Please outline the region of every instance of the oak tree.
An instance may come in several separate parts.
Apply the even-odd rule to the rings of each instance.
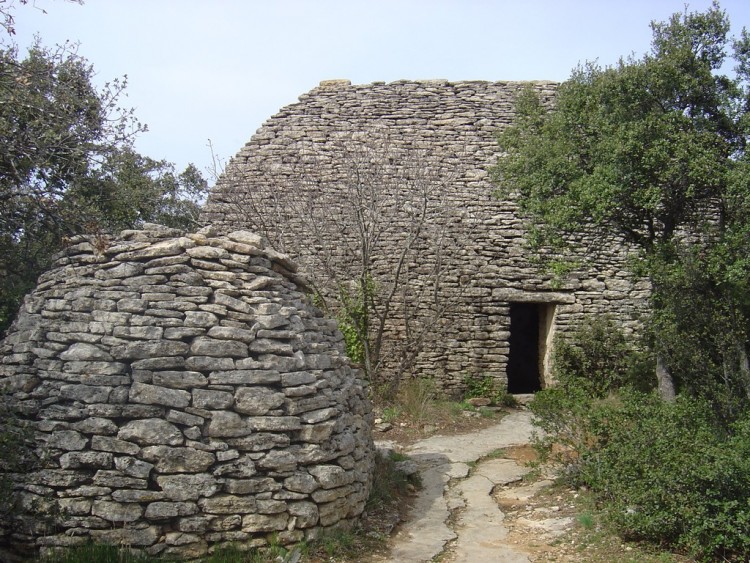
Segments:
[[[748,80],[750,76],[750,37],[745,29],[735,41],[729,37],[730,21],[716,2],[704,12],[675,13],[667,22],[652,23],[653,39],[650,52],[639,58],[631,56],[608,68],[592,62],[581,66],[561,85],[553,108],[543,106],[530,90],[519,99],[517,123],[500,135],[500,143],[505,153],[493,171],[502,192],[517,194],[520,207],[534,226],[529,240],[561,254],[577,234],[621,236],[640,251],[639,272],[649,276],[653,286],[653,323],[658,382],[663,397],[672,398],[676,388],[695,392],[699,381],[675,370],[684,367],[673,345],[687,340],[702,348],[704,361],[714,362],[719,382],[750,397],[750,371],[747,359],[750,308],[747,296],[750,262],[750,171],[747,144],[750,127]],[[700,320],[690,323],[691,304]],[[736,65],[734,74],[725,73],[730,60]]]

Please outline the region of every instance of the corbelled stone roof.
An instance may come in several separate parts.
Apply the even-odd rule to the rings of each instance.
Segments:
[[[267,248],[261,237],[243,230],[219,237],[209,228],[192,235],[154,225],[143,231],[125,231],[120,238],[77,237],[29,296],[1,346],[0,383],[11,394],[7,397],[33,425],[40,458],[26,474],[15,474],[21,508],[4,527],[0,545],[50,548],[94,541],[121,544],[182,559],[204,556],[210,545],[241,541],[261,546],[273,531],[282,543],[297,542],[319,529],[358,517],[369,493],[373,456],[370,407],[365,384],[346,358],[337,325],[310,304],[290,259]]]
[[[311,248],[321,246],[310,231],[295,221],[293,209],[295,201],[324,199],[329,214],[320,218],[335,220],[342,210],[337,197],[356,173],[373,173],[378,181],[397,190],[417,174],[438,187],[430,192],[432,210],[441,215],[446,227],[443,231],[453,241],[450,264],[441,279],[443,289],[455,288],[453,313],[433,325],[431,339],[414,366],[414,373],[436,378],[444,389],[461,393],[466,375],[491,375],[504,383],[508,363],[510,327],[509,305],[516,302],[549,304],[549,342],[554,331],[564,331],[590,313],[610,313],[632,328],[645,305],[648,287],[632,278],[626,264],[627,247],[614,240],[607,252],[582,256],[582,267],[561,281],[539,267],[524,242],[528,226],[511,197],[499,198],[489,170],[502,155],[496,134],[514,121],[516,96],[527,87],[537,92],[544,103],[553,104],[557,85],[551,82],[409,81],[355,85],[345,80],[325,81],[270,118],[234,157],[210,197],[202,218],[223,230],[253,228],[273,238],[315,277],[317,260]],[[391,224],[380,237],[375,252],[384,270],[392,266],[408,211],[387,210]],[[330,242],[326,251],[347,260],[344,238]],[[413,271],[426,270],[439,259],[429,252],[419,257]]]

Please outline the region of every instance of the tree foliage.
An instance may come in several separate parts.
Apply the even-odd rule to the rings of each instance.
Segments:
[[[750,479],[748,417],[750,402],[750,367],[747,350],[750,325],[750,156],[747,149],[750,121],[750,37],[744,29],[737,40],[729,39],[729,19],[716,3],[704,13],[683,12],[662,23],[653,23],[652,51],[641,58],[630,57],[607,69],[591,63],[575,70],[570,80],[561,85],[554,109],[545,107],[529,93],[519,99],[519,122],[500,137],[507,154],[495,171],[505,190],[518,194],[520,207],[533,219],[532,244],[551,246],[556,258],[572,246],[571,242],[594,237],[601,251],[605,240],[624,239],[640,251],[636,271],[652,281],[652,316],[644,332],[663,378],[675,381],[679,393],[673,402],[659,400],[654,394],[632,389],[645,381],[636,375],[643,356],[611,328],[593,324],[556,348],[555,365],[559,386],[539,392],[531,406],[538,424],[545,432],[538,445],[557,455],[573,482],[586,485],[602,502],[604,514],[624,538],[650,541],[689,552],[701,560],[746,561],[750,553],[750,505],[746,494]],[[724,75],[729,49],[736,66],[733,76]]]
[[[73,43],[47,49],[38,40],[21,59],[18,48],[11,40],[0,52],[0,328],[4,327],[14,315],[21,298],[48,264],[50,255],[61,248],[67,236],[84,232],[112,232],[148,221],[186,228],[197,220],[198,205],[206,192],[206,182],[192,164],[181,174],[176,173],[172,164],[140,155],[133,148],[134,137],[146,129],[129,110],[120,106],[128,79],[116,79],[97,89],[92,65],[77,53]],[[4,11],[6,31],[12,32],[11,12]]]
[[[529,90],[518,101],[518,122],[499,137],[506,155],[500,159],[494,172],[503,191],[518,194],[521,209],[533,219],[532,243],[561,251],[583,231],[597,238],[601,250],[605,237],[622,237],[641,251],[640,271],[651,279],[654,289],[654,347],[670,373],[679,367],[668,345],[688,333],[731,379],[746,379],[740,386],[747,388],[747,333],[750,310],[747,298],[750,260],[750,163],[747,148],[749,129],[750,38],[744,29],[738,40],[729,39],[729,19],[716,3],[706,11],[677,13],[666,22],[653,24],[652,51],[640,58],[630,57],[609,68],[590,63],[575,69],[570,79],[560,86],[554,108],[545,107]],[[701,324],[688,324],[679,308],[687,296],[696,298],[690,305],[700,308]],[[723,73],[729,48],[737,69],[732,77]],[[693,391],[693,379],[676,377],[683,390]]]

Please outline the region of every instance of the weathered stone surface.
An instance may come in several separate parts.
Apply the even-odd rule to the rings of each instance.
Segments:
[[[300,528],[308,528],[314,526],[318,523],[319,515],[319,511],[317,506],[315,503],[302,501],[303,502],[293,502],[288,504],[288,511],[295,519],[295,527]]]
[[[277,408],[284,404],[285,398],[284,394],[267,387],[243,387],[238,389],[235,395],[235,410],[241,413],[254,416],[260,416],[265,415],[269,411]]]
[[[91,448],[98,451],[109,452],[132,455],[136,455],[141,448],[137,445],[128,441],[122,440],[108,436],[92,436]]]
[[[231,358],[218,358],[207,356],[191,356],[186,359],[185,366],[187,369],[205,372],[216,370],[234,370],[235,366],[235,361]]]
[[[195,339],[190,349],[191,354],[200,356],[219,357],[231,357],[242,358],[248,356],[248,346],[242,342],[227,340],[222,340],[205,337],[200,337]]]
[[[254,312],[251,306],[242,300],[228,295],[222,292],[218,291],[214,294],[215,302],[218,304],[239,312],[247,314],[253,314]]]
[[[207,335],[212,338],[217,339],[235,340],[246,343],[250,343],[254,341],[258,330],[248,330],[236,327],[212,326]]]
[[[245,495],[261,493],[267,493],[280,490],[282,486],[275,479],[269,478],[256,478],[252,479],[226,479],[224,487],[227,493],[238,495]]]
[[[181,431],[173,424],[161,419],[146,419],[132,421],[124,425],[118,433],[118,438],[122,440],[131,441],[144,446],[159,444],[165,444],[174,446],[181,445],[184,441],[184,437]]]
[[[92,503],[91,499],[70,498],[66,499],[62,499],[58,500],[59,509],[64,513],[70,515],[88,515],[91,511]]]
[[[206,328],[214,326],[218,323],[218,318],[214,313],[203,311],[189,311],[185,313],[185,318],[184,323],[186,327],[199,327]]]
[[[236,437],[245,436],[251,434],[254,430],[245,418],[234,412],[228,411],[218,411],[214,413],[208,426],[207,434],[211,437]]]
[[[177,410],[171,410],[167,412],[166,420],[176,424],[181,424],[187,426],[194,426],[201,425],[205,422],[205,418],[197,415],[187,413]]]
[[[94,245],[76,245],[33,292],[8,338],[0,343],[0,386],[8,379],[10,392],[18,395],[42,449],[50,453],[44,469],[26,475],[19,510],[50,505],[55,497],[65,512],[51,535],[26,538],[37,546],[79,545],[89,541],[122,543],[179,560],[204,556],[212,544],[235,541],[264,546],[270,531],[283,533],[284,542],[301,541],[320,521],[312,494],[326,492],[322,502],[338,501],[343,487],[325,488],[307,471],[318,463],[343,464],[357,452],[356,485],[367,488],[373,461],[366,387],[343,359],[342,340],[333,323],[323,318],[288,276],[295,269],[287,257],[258,248],[254,234],[237,235],[246,242],[199,234],[173,243],[174,231],[151,227],[145,231],[128,231],[101,255],[86,255]],[[338,357],[326,367],[306,368],[306,357]],[[360,499],[345,507],[350,519],[361,513]],[[330,470],[319,474],[327,484],[335,481]],[[199,247],[192,257],[177,249]]]
[[[185,343],[177,341],[162,340],[154,342],[133,342],[112,348],[112,355],[119,360],[132,360],[152,358],[157,357],[184,356],[189,350],[189,346]]]
[[[254,497],[239,496],[231,495],[222,495],[199,500],[198,504],[205,513],[214,514],[245,514],[255,512],[256,508],[256,502]]]
[[[118,326],[113,328],[113,336],[118,338],[131,339],[153,340],[157,340],[161,338],[164,332],[163,327],[145,326],[128,327]]]
[[[153,502],[147,506],[145,513],[145,517],[150,520],[165,520],[177,517],[188,516],[195,515],[198,511],[198,507],[195,503],[185,502]]]
[[[319,515],[319,524],[322,526],[329,526],[334,524],[342,519],[346,513],[346,508],[347,504],[345,498],[340,498],[333,501],[318,505]]]
[[[209,383],[213,385],[261,385],[275,383],[281,381],[281,374],[274,371],[236,370],[231,369],[227,371],[214,371],[209,374]]]
[[[117,457],[115,460],[115,467],[120,471],[129,476],[144,479],[148,479],[150,473],[154,466],[150,463],[131,457]]]
[[[123,545],[135,547],[147,547],[155,544],[158,540],[161,533],[159,527],[155,526],[149,526],[144,528],[125,528],[111,529],[91,532],[93,538],[101,542],[116,545]]]
[[[295,372],[293,373],[287,373],[282,375],[282,386],[286,387],[295,386],[314,383],[318,379],[313,373],[307,372]]]
[[[208,383],[207,377],[199,372],[193,371],[161,371],[154,374],[153,379],[153,385],[175,389],[191,389],[197,387],[205,387]]]
[[[110,361],[113,359],[111,355],[98,346],[80,342],[78,342],[73,344],[64,352],[60,354],[60,359],[67,361]]]
[[[274,354],[284,356],[291,356],[295,350],[291,344],[285,343],[270,339],[259,338],[249,344],[249,351],[260,354]]]
[[[198,473],[206,471],[215,461],[215,456],[209,452],[197,450],[190,448],[174,448],[166,446],[150,446],[142,449],[141,454],[144,460],[155,463],[155,469],[160,473]]]
[[[304,493],[311,493],[320,487],[319,483],[313,476],[308,473],[297,473],[284,480],[284,487],[289,490]]]
[[[89,451],[85,452],[67,452],[61,456],[59,461],[61,469],[82,468],[98,468],[107,469],[111,467],[113,463],[113,457],[111,453],[101,452],[94,452]]]
[[[270,532],[284,530],[287,526],[289,518],[286,514],[276,514],[272,515],[256,514],[246,514],[242,520],[242,527],[243,531],[252,532]]]
[[[250,435],[238,438],[225,438],[227,444],[240,450],[247,451],[252,451],[256,452],[276,448],[282,448],[288,446],[291,440],[287,434],[283,434],[267,432],[255,432]]]
[[[132,278],[139,275],[143,271],[143,267],[141,264],[133,263],[122,263],[110,268],[98,270],[95,274],[96,277],[102,279],[125,278]]]
[[[230,477],[238,479],[243,479],[253,477],[258,472],[252,455],[249,454],[240,456],[228,463],[226,463],[215,469],[214,474],[218,477]]]
[[[207,260],[214,260],[230,256],[225,249],[211,246],[196,246],[187,250],[187,254],[192,258],[197,258]]]
[[[112,489],[107,487],[91,486],[81,486],[60,492],[62,497],[72,497],[76,498],[81,497],[102,497],[111,494]]]
[[[329,420],[339,414],[339,409],[335,407],[302,413],[299,417],[304,423],[313,424]]]
[[[62,398],[85,403],[106,403],[112,391],[112,387],[85,385],[63,385],[60,389],[60,397]]]
[[[93,485],[100,487],[125,488],[146,489],[148,484],[146,480],[142,478],[138,478],[127,476],[119,471],[101,470],[96,472],[93,478]]]
[[[194,517],[186,517],[179,520],[178,526],[179,530],[183,532],[203,534],[208,531],[211,518],[203,516],[198,516]]]
[[[293,471],[297,467],[298,461],[298,457],[292,452],[285,450],[274,450],[267,453],[258,463],[259,466],[263,468],[281,472]]]
[[[237,230],[227,234],[228,239],[241,243],[255,249],[262,249],[265,245],[262,237],[256,233],[244,230]],[[248,254],[252,253],[250,250]]]
[[[309,469],[310,474],[313,475],[324,489],[329,489],[339,487],[350,484],[354,481],[354,476],[353,472],[348,472],[339,466],[327,465],[319,465]]]
[[[121,523],[137,521],[142,516],[143,510],[138,504],[126,503],[120,503],[108,501],[93,501],[92,514],[100,517],[108,521]]]
[[[195,245],[190,239],[183,237],[175,239],[169,239],[165,241],[149,245],[142,249],[129,252],[118,255],[118,259],[125,260],[141,260],[181,254],[186,248],[190,248]]]
[[[333,420],[328,422],[311,425],[303,425],[301,429],[294,434],[297,441],[312,443],[322,443],[328,440],[333,434],[336,424]]]
[[[292,416],[258,416],[248,418],[247,421],[248,426],[254,430],[259,431],[281,431],[298,430],[301,426],[299,418]]]
[[[162,489],[167,498],[174,501],[181,501],[196,500],[202,497],[211,497],[219,490],[219,483],[213,476],[205,474],[190,474],[188,475],[161,475],[157,477],[157,483]]]
[[[131,366],[133,369],[146,370],[168,370],[181,369],[186,366],[186,359],[181,356],[173,356],[169,357],[155,357],[142,359],[132,362]]]
[[[117,302],[117,310],[122,312],[139,313],[143,313],[148,307],[148,302],[142,299],[122,299]]]
[[[164,493],[160,491],[146,490],[129,490],[125,489],[112,492],[112,499],[118,502],[127,503],[144,503],[160,501],[165,497]]]
[[[103,361],[67,361],[62,366],[62,371],[66,373],[79,374],[91,377],[94,376],[109,376],[123,374],[127,373],[127,365],[121,362]],[[82,379],[81,382],[83,383],[87,382]]]
[[[183,390],[171,389],[166,388],[156,385],[152,385],[138,382],[134,382],[131,386],[129,396],[130,402],[139,403],[161,405],[171,407],[184,408],[190,404],[191,396],[189,392]]]
[[[62,430],[51,433],[48,442],[50,447],[66,450],[82,450],[88,443],[88,439],[79,432],[71,430]]]
[[[223,391],[208,390],[200,389],[195,389],[192,393],[192,405],[195,407],[205,409],[227,409],[231,407],[234,402],[234,397],[231,392]]]
[[[80,432],[101,435],[108,435],[115,434],[118,430],[118,426],[109,419],[100,417],[90,417],[74,424],[74,429]]]

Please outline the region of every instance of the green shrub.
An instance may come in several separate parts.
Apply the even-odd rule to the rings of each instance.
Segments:
[[[562,383],[558,385],[538,392],[529,406],[534,416],[534,425],[542,431],[534,434],[532,442],[543,461],[553,461],[563,465],[568,473],[574,474],[577,469],[579,460],[595,445],[593,399],[586,389],[584,385],[578,386],[573,382]]]
[[[610,392],[626,386],[645,391],[651,390],[655,384],[652,361],[649,355],[630,342],[620,327],[608,316],[600,316],[589,319],[574,332],[569,339],[559,339],[555,342],[553,364],[555,380],[563,382],[571,378],[585,381],[588,392],[598,397],[604,397]],[[583,381],[576,381],[579,386]]]
[[[156,561],[155,558],[118,546],[103,544],[88,543],[80,546],[67,548],[55,554],[52,554],[42,559],[42,563],[150,563]]]
[[[601,501],[608,521],[623,538],[673,546],[703,560],[745,560],[750,550],[750,418],[736,425],[729,435],[718,425],[711,406],[696,399],[680,396],[675,403],[664,402],[655,395],[625,389],[605,399],[592,398],[579,390],[563,388],[541,392],[532,404],[535,413],[540,413],[545,431],[552,433],[539,440],[549,453],[552,443],[555,460],[565,463],[565,475],[574,482],[589,487]]]
[[[391,423],[398,419],[401,414],[401,410],[399,406],[389,406],[384,408],[382,413],[382,417],[383,421],[387,423]]]
[[[620,328],[609,318],[605,316],[590,319],[565,339],[558,339],[555,344],[553,362],[554,385],[537,393],[530,407],[535,416],[535,425],[543,431],[534,438],[534,444],[543,459],[550,459],[565,466],[567,475],[575,480],[582,461],[589,452],[600,447],[603,437],[603,423],[611,413],[610,403],[616,400],[612,395],[619,389],[633,385],[644,390],[650,388],[653,377],[644,370],[644,354],[629,342]]]
[[[405,382],[400,386],[398,398],[398,402],[403,413],[415,422],[421,422],[428,419],[433,405],[439,396],[435,383],[432,379],[422,378],[413,378]]]
[[[673,403],[661,401],[654,393],[635,389],[646,388],[642,357],[625,340],[602,324],[597,323],[577,333],[577,340],[564,343],[558,350],[555,367],[558,385],[537,393],[530,407],[535,416],[535,423],[543,432],[535,438],[535,445],[548,457],[564,465],[563,475],[574,483],[588,486],[601,502],[608,521],[623,538],[655,543],[683,550],[702,560],[746,561],[750,555],[750,413],[730,425],[717,415],[715,405],[709,401],[682,395]]]
[[[681,396],[675,403],[667,403],[653,396],[631,394],[625,396],[600,429],[600,447],[586,455],[581,472],[582,479],[606,502],[606,514],[623,537],[673,545],[687,550],[701,559],[745,560],[750,553],[750,426],[750,419],[737,424],[729,436],[719,427],[709,404]]]
[[[490,400],[492,404],[506,406],[516,406],[517,402],[513,396],[507,392],[507,387],[499,383],[497,379],[488,375],[483,376],[467,375],[463,381],[465,389],[464,398],[465,400],[473,398],[485,398]]]

